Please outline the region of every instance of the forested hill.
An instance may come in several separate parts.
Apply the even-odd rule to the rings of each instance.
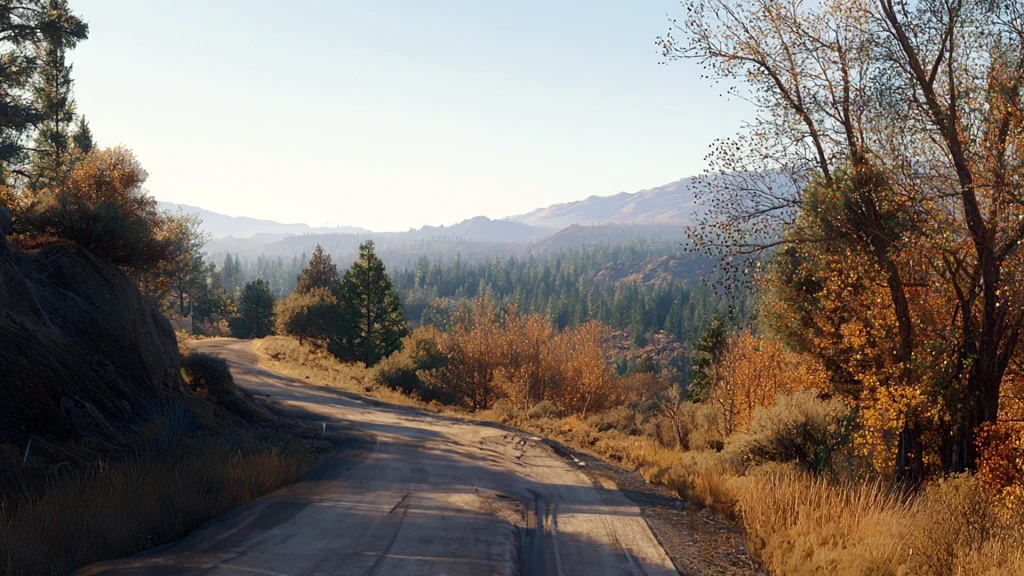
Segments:
[[[411,320],[429,323],[444,322],[443,316],[452,308],[451,303],[487,294],[503,305],[516,304],[520,311],[544,313],[561,329],[596,319],[616,330],[625,331],[641,346],[653,332],[664,330],[683,341],[693,341],[704,329],[713,313],[745,318],[750,314],[751,302],[745,298],[717,296],[701,279],[713,273],[714,263],[708,259],[683,252],[677,243],[669,244],[636,241],[628,244],[597,246],[554,252],[542,257],[512,257],[471,264],[458,259],[444,263],[421,259],[414,267],[391,272]]]

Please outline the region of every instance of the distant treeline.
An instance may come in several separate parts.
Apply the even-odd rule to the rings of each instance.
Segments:
[[[480,262],[468,262],[458,255],[445,260],[421,256],[409,267],[406,253],[393,265],[385,252],[381,258],[386,261],[410,322],[436,323],[440,307],[486,294],[502,307],[515,303],[520,311],[545,313],[559,329],[580,325],[593,318],[616,330],[627,331],[638,345],[653,331],[665,330],[685,342],[692,342],[703,332],[714,313],[740,320],[748,318],[753,308],[751,298],[717,294],[702,279],[713,267],[709,259],[683,251],[679,243],[636,239],[629,242],[568,248],[537,255],[517,255]],[[296,279],[310,259],[305,253],[290,258],[261,256],[245,261],[231,254],[224,256],[221,279],[230,294],[257,277],[268,282],[278,299],[295,291]],[[660,275],[655,279],[639,277],[651,269]],[[673,267],[660,266],[666,258],[672,260]]]
[[[503,307],[515,303],[520,311],[546,314],[559,329],[580,325],[589,320],[598,320],[614,329],[628,331],[639,345],[652,330],[664,330],[687,342],[700,336],[714,313],[745,319],[750,313],[751,299],[718,295],[702,281],[702,274],[712,267],[707,259],[681,252],[679,245],[667,246],[639,240],[627,244],[586,247],[556,252],[543,257],[514,257],[469,265],[458,259],[448,262],[430,262],[423,259],[413,268],[393,272],[395,285],[402,297],[408,315],[431,324],[436,299],[461,300],[487,294]],[[681,261],[673,270],[652,281],[644,281],[638,274],[666,257]]]

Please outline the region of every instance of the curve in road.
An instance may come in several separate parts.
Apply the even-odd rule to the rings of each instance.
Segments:
[[[325,459],[297,482],[211,521],[183,540],[131,558],[93,566],[79,572],[80,576],[177,575],[468,575],[664,575],[678,574],[636,506],[619,492],[598,487],[573,464],[558,456],[540,439],[481,424],[456,421],[415,411],[385,407],[260,369],[249,343],[230,340],[200,341],[195,348],[227,359],[239,386],[321,418],[328,432],[353,428],[362,440]]]

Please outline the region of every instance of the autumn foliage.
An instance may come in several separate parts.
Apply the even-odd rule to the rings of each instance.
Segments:
[[[452,329],[446,333],[430,328],[421,328],[406,339],[403,350],[382,363],[385,379],[394,388],[421,390],[420,394],[440,395],[475,410],[486,410],[501,398],[525,412],[542,403],[553,406],[559,413],[586,415],[601,411],[626,398],[650,397],[663,383],[619,378],[609,364],[605,346],[610,331],[599,322],[589,322],[575,328],[557,331],[549,319],[540,314],[520,314],[515,305],[501,311],[486,295],[468,303],[454,315]],[[410,375],[415,371],[420,384],[410,384]]]

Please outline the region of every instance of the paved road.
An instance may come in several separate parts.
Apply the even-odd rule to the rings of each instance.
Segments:
[[[623,574],[658,576],[678,573],[635,506],[617,491],[595,487],[588,477],[537,439],[478,424],[458,422],[417,412],[382,407],[257,368],[249,343],[230,340],[206,340],[196,347],[227,359],[240,386],[317,415],[330,431],[351,427],[366,439],[354,448],[328,457],[297,483],[266,496],[210,522],[185,539],[140,556],[84,569],[82,575],[401,575],[600,575]]]

